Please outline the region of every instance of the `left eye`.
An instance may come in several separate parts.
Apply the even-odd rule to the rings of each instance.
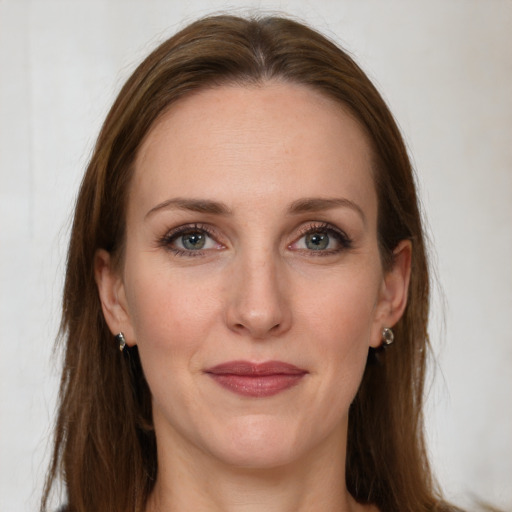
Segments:
[[[314,250],[323,250],[328,249],[331,243],[331,239],[327,233],[317,232],[319,233],[310,233],[304,236],[304,244],[307,249]]]
[[[203,249],[208,248],[208,242],[213,246],[213,241],[206,233],[198,231],[183,234],[176,238],[175,243],[179,248],[189,250],[199,250]]]
[[[350,242],[347,236],[331,228],[323,227],[308,230],[305,234],[289,247],[296,250],[303,250],[321,252],[326,252],[330,253],[340,251],[350,246]]]

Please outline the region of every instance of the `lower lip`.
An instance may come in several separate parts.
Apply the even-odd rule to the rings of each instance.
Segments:
[[[298,384],[305,374],[278,374],[251,376],[228,374],[213,374],[208,374],[219,384],[223,387],[241,396],[254,397],[267,397],[275,395]]]

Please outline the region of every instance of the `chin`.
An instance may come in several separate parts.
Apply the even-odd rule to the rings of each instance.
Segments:
[[[308,448],[304,442],[297,438],[295,429],[282,424],[274,419],[262,416],[255,416],[236,421],[226,429],[225,424],[220,433],[221,438],[210,438],[214,443],[210,444],[210,453],[227,464],[238,468],[257,469],[270,469],[290,464],[304,455]]]

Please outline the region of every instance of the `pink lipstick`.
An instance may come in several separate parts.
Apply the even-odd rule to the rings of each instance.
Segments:
[[[296,385],[308,372],[291,364],[278,361],[270,361],[262,363],[253,363],[246,361],[230,361],[208,369],[205,372],[221,386],[239,395],[251,397],[267,397],[275,395],[287,389]]]

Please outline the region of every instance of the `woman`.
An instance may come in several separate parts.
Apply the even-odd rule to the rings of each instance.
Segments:
[[[161,45],[137,69],[121,91],[104,124],[79,193],[69,248],[62,327],[67,346],[53,459],[41,508],[46,511],[49,493],[58,476],[64,477],[69,511],[252,510],[293,510],[338,511],[454,510],[438,496],[426,457],[422,417],[423,386],[428,345],[429,276],[412,170],[398,128],[378,92],[349,56],[316,32],[293,21],[278,18],[250,19],[222,16],[197,21]]]

